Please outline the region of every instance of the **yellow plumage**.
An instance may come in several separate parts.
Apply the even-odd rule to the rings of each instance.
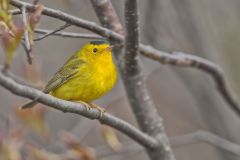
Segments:
[[[101,41],[94,41],[85,45],[71,57],[67,61],[56,73],[46,86],[43,92],[48,93],[58,98],[71,101],[75,101],[90,102],[98,98],[106,93],[112,89],[116,82],[117,77],[117,73],[115,65],[113,61],[111,52],[111,48],[107,42]],[[32,101],[32,102],[26,104],[21,108],[28,108],[33,106],[36,102]]]

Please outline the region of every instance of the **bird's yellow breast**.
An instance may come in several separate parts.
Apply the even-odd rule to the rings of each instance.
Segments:
[[[90,65],[86,65],[86,67],[81,67],[78,74],[61,86],[51,92],[52,95],[61,99],[73,101],[79,101],[90,102],[98,98],[106,93],[112,89],[115,84],[117,79],[117,75],[116,68],[112,60],[113,59],[105,61],[107,60],[102,59],[102,61],[100,60],[96,63]],[[109,57],[104,57],[107,58]]]

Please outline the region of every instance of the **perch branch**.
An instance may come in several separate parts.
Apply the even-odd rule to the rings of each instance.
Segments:
[[[17,95],[28,98],[33,100],[36,99],[41,103],[61,111],[66,112],[78,114],[86,117],[90,119],[96,119],[99,117],[99,113],[96,109],[92,109],[88,111],[84,106],[84,105],[67,101],[59,99],[58,99],[33,88],[19,84],[5,74],[1,72],[0,73],[0,85],[14,94]],[[158,148],[159,145],[157,141],[153,138],[152,137],[145,134],[130,124],[126,122],[107,113],[104,113],[102,117],[99,121],[104,124],[108,125],[120,131],[134,140],[144,146],[150,148]]]

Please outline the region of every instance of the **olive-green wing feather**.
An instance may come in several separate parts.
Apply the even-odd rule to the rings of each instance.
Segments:
[[[79,67],[85,63],[87,63],[81,59],[77,58],[78,57],[72,56],[64,65],[64,66],[59,69],[53,77],[48,83],[45,88],[43,92],[46,93],[48,93],[64,84],[66,82],[70,79],[74,77],[79,71]]]
[[[74,77],[79,71],[79,68],[85,63],[87,63],[84,60],[80,59],[76,56],[71,56],[68,61],[59,69],[53,77],[48,83],[43,91],[44,93],[48,93],[64,84],[66,82],[70,79]],[[26,108],[30,108],[37,104],[37,98],[27,103],[20,107],[20,108],[24,109]]]

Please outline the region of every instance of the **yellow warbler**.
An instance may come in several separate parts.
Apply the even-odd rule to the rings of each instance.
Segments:
[[[48,93],[58,98],[71,101],[80,102],[84,103],[87,108],[94,107],[102,112],[105,110],[95,105],[89,103],[98,98],[106,93],[112,89],[116,82],[117,77],[117,73],[115,65],[112,58],[111,47],[107,42],[103,41],[92,41],[86,44],[78,51],[70,57],[67,61],[56,73],[53,77],[47,84],[43,92]],[[37,102],[36,100],[27,103],[21,108],[28,108],[33,107]]]

